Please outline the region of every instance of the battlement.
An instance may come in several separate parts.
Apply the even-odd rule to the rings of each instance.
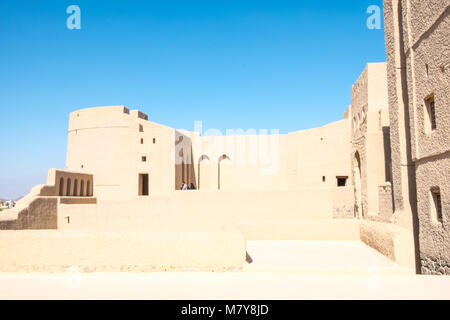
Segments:
[[[71,113],[69,120],[69,132],[77,130],[101,128],[128,127],[130,126],[130,119],[139,119],[148,121],[148,115],[138,110],[130,110],[124,106],[105,106],[103,107],[97,107],[80,109]]]

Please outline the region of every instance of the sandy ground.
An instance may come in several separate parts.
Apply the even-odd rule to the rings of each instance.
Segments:
[[[254,262],[245,266],[243,271],[230,273],[79,273],[76,266],[66,273],[56,274],[0,274],[0,299],[178,299],[238,299],[413,299],[450,299],[450,277],[426,276],[419,276],[412,274],[411,270],[397,267],[391,261],[372,249],[358,242],[339,242],[260,241],[248,243],[248,252]]]

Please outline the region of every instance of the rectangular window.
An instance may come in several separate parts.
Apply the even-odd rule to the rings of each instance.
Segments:
[[[147,160],[146,156],[142,156],[142,162],[146,162]]]
[[[348,177],[336,177],[337,179],[337,186],[340,187],[345,187],[347,184]]]
[[[432,200],[431,203],[432,216],[435,221],[442,223],[443,221],[442,207],[442,203],[440,189],[437,187],[431,189]]]
[[[148,196],[149,194],[149,175],[147,174],[139,174],[139,196]]]
[[[144,140],[145,139],[141,138],[140,143],[143,144],[144,144]]]
[[[157,143],[156,142],[156,138],[153,138],[153,144]]]
[[[434,130],[437,128],[435,110],[435,102],[434,95],[431,96],[425,100],[426,110],[426,116],[427,120],[426,121],[426,132],[428,133]]]

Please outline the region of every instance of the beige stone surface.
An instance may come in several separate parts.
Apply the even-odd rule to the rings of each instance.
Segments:
[[[295,240],[318,241],[360,241],[359,221],[347,219],[343,220],[328,219],[314,220],[287,220],[273,219],[269,220],[250,221],[240,220],[236,223],[237,228],[241,231],[247,240]]]
[[[450,274],[450,251],[448,235],[449,206],[448,202],[450,186],[449,176],[450,140],[450,118],[448,108],[450,101],[449,79],[450,33],[450,5],[447,1],[385,0],[384,6],[388,71],[389,103],[390,107],[393,174],[393,187],[395,214],[394,222],[414,231],[417,265],[421,267],[421,272],[426,273]],[[439,223],[433,213],[435,204],[431,202],[432,190],[440,190],[443,221]],[[428,101],[434,98],[436,129],[431,128],[432,117]]]
[[[415,256],[413,236],[411,231],[402,227],[389,223],[384,223],[369,221],[360,221],[360,238],[362,242],[375,249],[399,265],[414,269],[415,269]]]
[[[199,229],[185,228],[181,231],[177,228],[166,228],[162,231],[142,232],[111,231],[107,232],[95,231],[59,231],[55,230],[25,231],[0,231],[0,270],[13,272],[22,271],[60,272],[74,266],[80,266],[88,271],[160,271],[189,270],[222,271],[242,267],[246,255],[246,245],[245,240],[241,233],[231,226],[223,225],[216,228],[211,227]]]
[[[165,299],[276,299],[434,299],[450,299],[450,294],[448,290],[450,278],[429,276],[425,277],[411,275],[407,270],[397,267],[390,261],[373,250],[357,242],[319,242],[275,241],[263,242],[257,241],[248,243],[248,250],[254,262],[244,267],[242,271],[221,273],[196,272],[168,273],[85,273],[82,267],[72,269],[65,273],[16,274],[0,273],[0,299]]]
[[[379,195],[378,186],[391,180],[390,148],[388,109],[387,80],[386,70],[386,63],[369,63],[352,88],[351,92],[352,102],[351,108],[352,124],[352,134],[351,138],[352,146],[352,173],[355,189],[356,204],[359,216],[377,220],[380,212],[379,203]]]
[[[303,187],[337,186],[336,176],[350,176],[348,154],[350,145],[347,138],[350,133],[350,120],[344,120],[319,128],[282,135],[277,134],[259,135],[242,131],[245,135],[236,135],[235,130],[226,136],[201,136],[196,133],[178,131],[137,117],[137,112],[129,111],[123,106],[82,109],[70,114],[67,159],[67,170],[92,173],[95,177],[95,196],[101,200],[128,200],[139,196],[139,174],[149,174],[149,196],[165,194],[180,189],[183,179],[189,186],[192,182],[198,189],[207,191],[218,190],[270,190]]]
[[[46,229],[57,229],[58,221],[58,207],[60,203],[69,204],[80,204],[91,203],[95,204],[98,201],[92,197],[93,177],[91,174],[85,174],[63,170],[50,169],[48,175],[46,184],[33,187],[30,193],[18,201],[15,207],[4,212],[0,217],[0,230]]]

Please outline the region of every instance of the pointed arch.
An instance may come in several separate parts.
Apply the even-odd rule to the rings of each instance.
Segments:
[[[203,184],[201,181],[202,181],[202,164],[203,161],[208,161],[209,163],[210,159],[209,156],[205,155],[201,155],[198,160],[198,177],[197,188],[199,191]],[[207,173],[206,170],[203,174],[204,175],[203,180],[205,180],[205,177],[208,178],[207,177]]]
[[[64,178],[61,177],[59,183],[59,196],[64,196]]]
[[[71,179],[69,178],[68,177],[67,181],[66,196],[71,196]]]
[[[230,161],[230,159],[228,155],[224,154],[223,155],[219,157],[218,162],[218,190],[222,189],[221,188],[221,163],[226,160]]]
[[[80,196],[83,197],[84,195],[84,180],[81,180],[80,189]]]
[[[78,180],[76,179],[75,178],[74,183],[73,195],[74,197],[78,196]]]

